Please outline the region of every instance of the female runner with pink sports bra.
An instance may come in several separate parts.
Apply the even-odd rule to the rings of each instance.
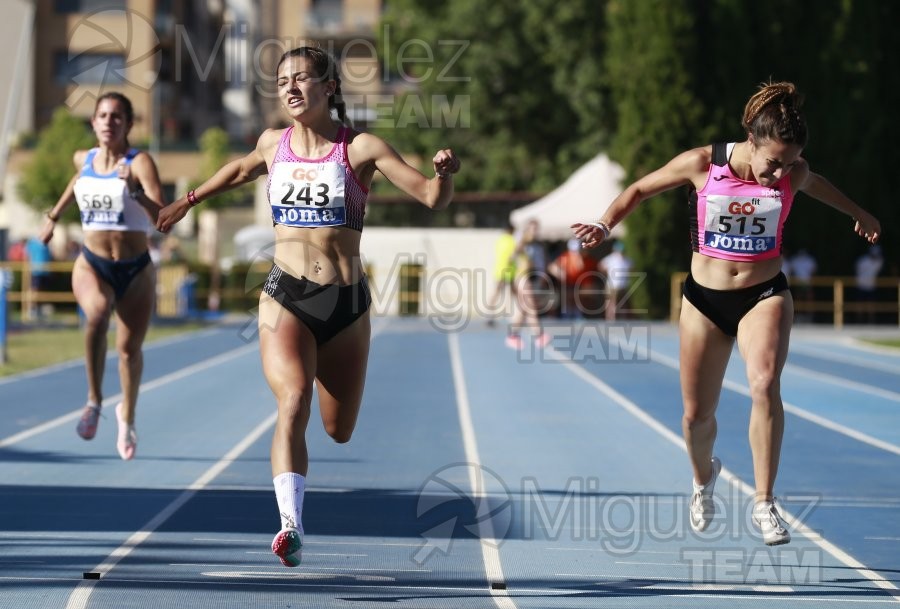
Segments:
[[[726,369],[735,341],[745,362],[752,402],[749,429],[757,495],[751,519],[768,546],[790,542],[790,534],[775,505],[773,493],[785,424],[779,379],[787,356],[794,307],[785,277],[781,272],[782,231],[796,192],[802,191],[855,219],[854,232],[875,244],[881,232],[880,222],[810,168],[800,155],[807,141],[807,127],[800,110],[802,100],[793,83],[764,84],[745,106],[742,124],[748,139],[735,144],[706,146],[679,154],[666,165],[633,183],[613,201],[603,218],[596,223],[576,224],[571,228],[586,248],[596,247],[642,200],[684,184],[691,187],[690,205],[693,254],[690,273],[685,284],[680,323],[680,371],[684,412],[682,427],[695,478],[689,510],[691,527],[697,532],[707,529],[716,511],[712,491],[722,463],[712,454],[716,433],[716,410]]]
[[[317,385],[321,418],[328,434],[338,443],[348,442],[354,429],[362,400],[370,339],[369,292],[360,255],[360,241],[368,189],[376,169],[399,188],[432,209],[444,209],[454,194],[453,177],[461,164],[450,149],[439,150],[433,158],[435,176],[430,179],[406,163],[390,145],[374,135],[358,132],[344,125],[345,118],[337,63],[323,50],[303,46],[283,54],[276,69],[278,97],[293,123],[288,129],[264,131],[252,153],[223,167],[213,177],[162,212],[156,227],[165,233],[198,202],[267,174],[267,192],[272,211],[276,241],[273,266],[261,294],[259,310],[260,349],[264,375],[277,400],[278,415],[271,450],[272,473],[282,525],[271,546],[285,567],[300,565],[303,535],[301,514],[308,460],[305,432],[310,416],[314,380]],[[332,119],[331,108],[336,110],[340,123]]]

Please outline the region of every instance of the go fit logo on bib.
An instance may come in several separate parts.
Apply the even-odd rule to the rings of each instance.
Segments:
[[[747,201],[743,202],[737,201],[732,201],[728,207],[728,211],[730,214],[753,215],[756,210],[756,206],[754,203]]]
[[[299,181],[313,182],[318,178],[318,169],[302,167],[302,166],[295,169],[292,173],[292,178]]]

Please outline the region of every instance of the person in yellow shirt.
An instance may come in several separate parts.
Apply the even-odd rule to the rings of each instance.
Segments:
[[[511,257],[511,261],[515,267],[515,278],[513,282],[513,292],[516,297],[517,307],[510,324],[506,345],[514,349],[522,349],[524,345],[521,333],[524,328],[529,328],[536,348],[544,348],[553,338],[544,332],[539,316],[538,291],[544,289],[547,283],[546,264],[546,254],[543,243],[539,239],[539,221],[532,219],[527,223]]]
[[[517,267],[514,257],[517,243],[514,234],[514,227],[508,223],[504,232],[497,240],[494,246],[495,259],[494,272],[494,289],[488,304],[488,326],[493,326],[498,315],[498,307],[503,294],[508,290],[512,293]]]

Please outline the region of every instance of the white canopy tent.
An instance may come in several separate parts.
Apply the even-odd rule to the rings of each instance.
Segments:
[[[567,240],[572,237],[571,225],[578,222],[589,222],[598,220],[621,190],[625,173],[622,167],[612,161],[604,154],[600,154],[574,172],[565,182],[542,198],[512,212],[510,220],[518,233],[530,220],[535,219],[539,222],[538,238],[547,241]],[[613,235],[619,237],[624,236],[624,228],[620,225],[613,228]]]

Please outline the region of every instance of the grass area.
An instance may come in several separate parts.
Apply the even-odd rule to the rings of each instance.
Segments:
[[[7,338],[7,363],[0,366],[0,377],[9,375],[41,367],[84,357],[84,338],[82,329],[69,327],[56,329],[38,329],[15,332],[10,332]],[[155,340],[205,327],[199,323],[187,323],[174,325],[150,326],[145,344]],[[108,346],[113,347],[115,343],[114,330],[110,330]]]
[[[900,339],[862,339],[862,342],[868,343],[873,345],[887,347],[900,348]]]

